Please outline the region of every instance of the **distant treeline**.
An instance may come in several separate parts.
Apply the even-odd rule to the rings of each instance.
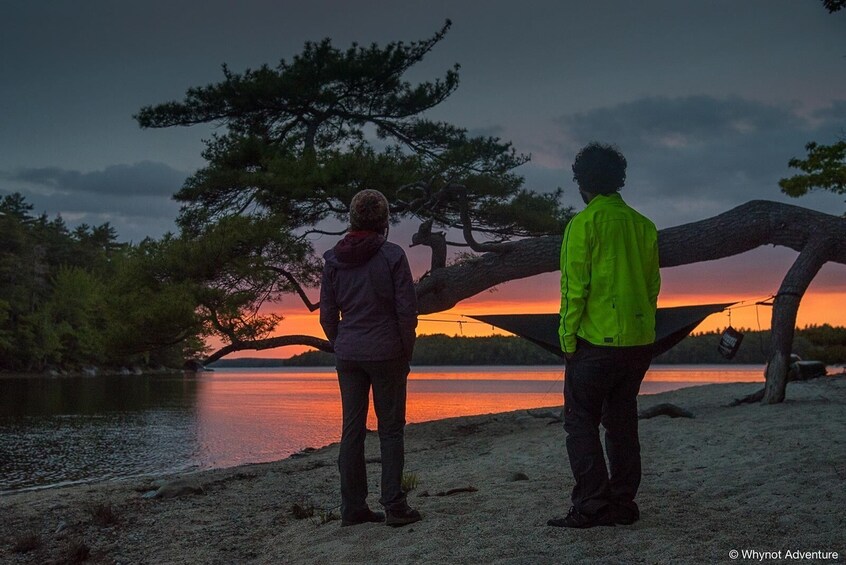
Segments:
[[[740,348],[733,360],[726,360],[719,353],[717,349],[722,332],[716,331],[697,334],[688,337],[672,349],[655,359],[654,363],[679,364],[765,364],[770,354],[770,331],[755,331],[741,328],[739,331],[745,335]],[[806,360],[815,360],[830,364],[838,364],[846,362],[846,327],[835,327],[826,324],[797,329],[794,337],[793,352]]]
[[[472,337],[449,336],[437,334],[420,336],[417,341],[412,364],[417,366],[436,365],[561,365],[560,358],[521,338],[508,336]],[[729,361],[722,357],[717,350],[721,332],[708,332],[690,336],[672,349],[654,360],[655,364],[766,364],[770,336],[769,331],[755,331],[740,329],[745,337],[735,358]],[[846,328],[823,325],[807,327],[797,331],[794,341],[794,352],[804,359],[822,361],[828,364],[846,363]],[[317,351],[310,351],[285,359],[223,359],[211,366],[216,367],[334,366],[334,354]]]
[[[108,223],[98,226],[80,225],[71,231],[60,217],[32,214],[32,206],[18,193],[0,197],[0,371],[74,370],[93,365],[103,367],[181,367],[184,360],[203,356],[203,337],[214,333],[214,326],[197,311],[211,308],[226,320],[239,319],[238,292],[233,299],[227,295],[229,287],[215,288],[207,273],[219,256],[202,247],[196,252],[188,250],[170,235],[158,241],[149,238],[137,244],[118,243],[115,231]],[[431,335],[418,338],[413,365],[559,365],[560,358],[518,337],[454,337]],[[831,364],[846,362],[846,329],[824,325],[798,330],[793,351],[806,359],[815,359]],[[717,352],[718,332],[692,336],[655,361],[661,363],[727,363]],[[223,359],[216,366],[333,366],[333,355],[313,351],[284,360]],[[748,331],[734,363],[765,363],[770,333]]]
[[[154,366],[181,367],[184,359],[202,348],[194,310],[196,301],[179,284],[170,284],[162,274],[157,242],[146,240],[137,245],[116,242],[116,231],[107,223],[96,227],[83,224],[70,231],[60,216],[52,219],[31,214],[32,207],[17,193],[0,198],[0,371],[40,371],[51,368],[73,370],[88,366],[144,368]]]
[[[540,365],[561,364],[560,358],[521,338],[506,336],[476,337],[451,337],[441,334],[419,336],[416,342],[412,365]],[[317,351],[309,351],[286,359],[257,359],[253,358],[235,359],[224,359],[214,363],[211,367],[229,367],[312,366],[334,366],[335,359],[333,354]]]

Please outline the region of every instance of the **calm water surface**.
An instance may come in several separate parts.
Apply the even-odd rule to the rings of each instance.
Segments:
[[[281,459],[306,447],[319,447],[339,440],[341,415],[336,375],[331,369],[263,368],[259,369],[222,369],[202,374],[60,378],[0,375],[0,492],[112,478],[149,475],[193,469],[216,468]],[[412,423],[459,416],[559,405],[562,401],[562,372],[558,367],[498,367],[415,367],[410,375],[407,420]],[[688,386],[718,382],[763,382],[763,366],[655,366],[648,373],[640,392],[647,395]],[[376,423],[371,409],[368,427],[375,429]]]

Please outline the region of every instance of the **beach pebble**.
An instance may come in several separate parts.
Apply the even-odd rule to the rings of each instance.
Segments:
[[[525,481],[529,480],[529,477],[525,473],[521,472],[515,472],[510,474],[508,478],[508,482]]]

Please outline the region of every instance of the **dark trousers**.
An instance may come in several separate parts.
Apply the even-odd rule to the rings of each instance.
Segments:
[[[564,428],[567,433],[566,446],[575,484],[571,496],[573,506],[581,513],[590,515],[602,511],[611,503],[636,508],[633,502],[641,480],[641,464],[637,412],[637,397],[641,383],[651,361],[651,347],[601,347],[579,340],[576,353],[566,366],[564,389],[565,404],[564,415]],[[599,433],[600,422],[605,429],[605,448],[608,459],[608,468],[604,458]]]
[[[372,385],[374,409],[377,414],[382,466],[380,503],[388,510],[405,505],[405,495],[400,487],[404,464],[404,435],[406,400],[406,387],[409,368],[408,362],[403,359],[383,361],[352,361],[338,359],[336,365],[339,381],[343,412],[343,426],[338,464],[341,478],[341,519],[354,519],[357,514],[367,508],[366,500],[368,493],[364,448],[369,400],[369,393]]]

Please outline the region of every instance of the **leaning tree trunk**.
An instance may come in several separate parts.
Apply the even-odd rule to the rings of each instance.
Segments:
[[[661,230],[658,235],[660,267],[679,266],[733,256],[766,245],[776,245],[802,251],[813,234],[825,235],[834,242],[827,260],[846,265],[846,218],[831,215],[796,206],[769,201],[758,200],[746,203],[712,218]],[[449,309],[461,301],[505,282],[558,270],[561,236],[542,236],[501,244],[498,252],[489,252],[464,262],[434,270],[419,281],[417,291],[420,314],[428,314]]]
[[[846,219],[790,205],[768,201],[751,201],[712,218],[659,231],[659,254],[661,267],[671,267],[733,256],[767,244],[784,246],[801,252],[785,278],[774,307],[772,325],[773,353],[767,367],[764,403],[783,402],[788,373],[788,361],[791,350],[798,306],[804,291],[825,262],[830,261],[846,264]],[[503,282],[558,269],[559,239],[551,236],[518,241],[504,246],[499,253],[487,253],[462,264],[434,271],[420,281],[417,287],[421,313],[434,312],[452,307],[459,301]]]
[[[786,275],[775,298],[771,326],[771,354],[767,363],[765,388],[762,403],[773,404],[782,402],[785,396],[797,314],[801,299],[809,285],[820,269],[829,259],[834,243],[826,234],[819,234],[811,237]]]

